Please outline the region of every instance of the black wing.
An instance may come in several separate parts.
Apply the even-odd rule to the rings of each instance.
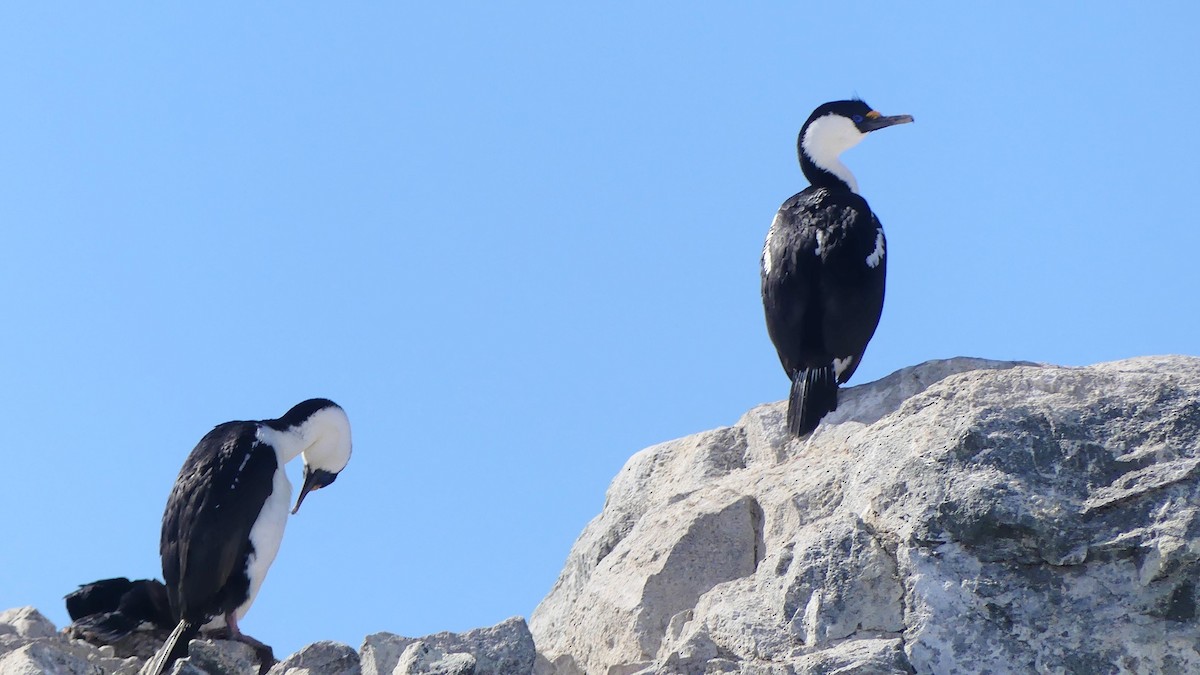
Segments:
[[[272,489],[273,476],[279,466],[273,449],[257,441],[257,424],[252,422],[230,422],[216,427],[203,438],[185,461],[169,498],[164,515],[160,548],[164,576],[173,612],[181,619],[202,620],[231,610],[245,598],[232,598],[230,584],[245,584],[243,565],[250,550],[249,533]]]
[[[835,359],[844,359],[837,380],[844,383],[852,375],[877,325],[882,310],[886,272],[885,242],[880,224],[863,199],[854,193],[835,192],[811,187],[784,202],[777,214],[764,247],[762,263],[762,293],[768,331],[788,376],[803,369],[827,366]]]

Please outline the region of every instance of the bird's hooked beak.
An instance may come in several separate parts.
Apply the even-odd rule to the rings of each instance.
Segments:
[[[335,481],[338,474],[318,469],[313,471],[309,466],[305,465],[303,486],[294,508],[291,512],[293,515],[297,513],[303,501],[308,493],[330,485]]]
[[[865,118],[859,126],[863,132],[869,132],[874,131],[898,124],[909,123],[913,122],[914,118],[910,115],[883,116],[876,111],[873,110],[865,115]]]

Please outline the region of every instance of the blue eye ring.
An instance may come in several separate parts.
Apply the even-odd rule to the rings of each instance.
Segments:
[[[857,124],[862,123],[864,119],[863,116],[855,114],[852,117],[853,122]]]

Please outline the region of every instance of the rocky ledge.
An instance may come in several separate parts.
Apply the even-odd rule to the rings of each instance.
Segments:
[[[271,674],[651,675],[717,673],[792,675],[803,673],[1200,673],[1200,620],[1200,357],[1147,357],[1077,368],[959,358],[922,364],[843,392],[840,406],[805,440],[787,437],[781,403],[755,407],[734,425],[655,446],[634,454],[609,487],[605,507],[578,538],[556,583],[526,626],[520,618],[468,633],[406,638],[382,633],[367,637],[359,651],[337,643],[312,644],[277,665]],[[0,613],[0,673],[136,673],[140,660],[60,636],[36,611],[28,608]],[[195,675],[251,675],[251,654],[238,643],[195,642],[192,655],[175,669]]]
[[[1077,369],[962,358],[926,363],[844,391],[840,407],[807,439],[795,441],[785,435],[783,403],[754,408],[735,425],[651,447],[632,457],[610,486],[605,507],[577,539],[559,579],[529,621],[539,653],[538,674],[757,673],[1200,673],[1200,627],[1196,613],[1200,566],[1200,358],[1149,356]]]
[[[532,672],[535,658],[534,643],[524,620],[516,616],[492,627],[460,633],[440,633],[419,638],[408,638],[388,633],[369,634],[358,651],[345,644],[327,641],[311,644],[276,664],[268,675],[510,675]],[[97,646],[56,631],[55,626],[32,606],[0,612],[0,675],[32,675],[37,672],[58,675],[136,675],[166,635],[146,636],[135,634],[113,645]],[[175,663],[172,675],[258,675],[253,649],[241,642],[196,640],[191,643],[190,656]]]

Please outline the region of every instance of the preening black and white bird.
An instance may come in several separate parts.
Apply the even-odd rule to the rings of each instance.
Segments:
[[[799,437],[814,431],[822,417],[837,408],[838,385],[847,382],[858,366],[879,321],[883,307],[886,270],[886,240],[879,220],[859,193],[856,179],[840,160],[841,153],[854,146],[873,131],[914,120],[911,115],[883,116],[859,99],[828,102],[816,108],[801,128],[797,143],[800,166],[811,185],[782,203],[769,229],[761,259],[762,295],[768,332],[791,384],[787,416],[788,429]]]
[[[278,419],[228,422],[217,426],[204,436],[185,461],[169,497],[163,517],[160,551],[169,604],[179,623],[144,672],[160,675],[188,651],[188,642],[202,630],[228,629],[229,636],[255,647],[263,674],[275,660],[269,647],[241,633],[238,623],[252,605],[280,545],[289,513],[292,488],[284,466],[298,455],[304,460],[304,483],[292,513],[297,513],[307,493],[332,484],[351,456],[351,431],[344,409],[327,399],[309,399],[293,407]]]

